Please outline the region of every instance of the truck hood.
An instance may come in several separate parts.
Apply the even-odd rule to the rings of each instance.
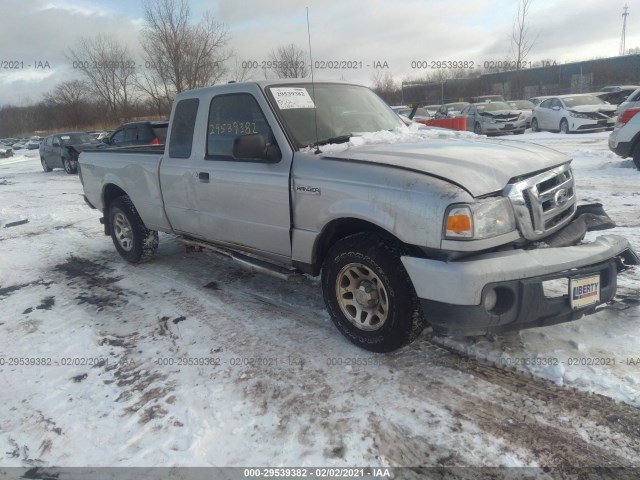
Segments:
[[[512,178],[527,175],[561,165],[572,160],[565,155],[549,148],[527,142],[503,140],[479,140],[446,139],[433,140],[423,143],[369,144],[351,147],[341,152],[324,154],[323,158],[366,162],[391,166],[410,170],[442,178],[460,186],[476,197],[502,191]]]

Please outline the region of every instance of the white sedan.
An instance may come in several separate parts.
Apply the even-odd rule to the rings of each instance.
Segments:
[[[531,123],[532,131],[548,130],[553,131],[559,131],[563,133],[613,129],[615,122],[615,113],[616,107],[592,95],[586,94],[578,94],[574,95],[562,95],[548,98],[534,108]]]

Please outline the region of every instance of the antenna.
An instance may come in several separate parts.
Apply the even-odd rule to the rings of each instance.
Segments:
[[[627,4],[625,4],[622,15],[623,17],[623,25],[621,39],[619,54],[620,56],[624,55],[625,50],[625,46],[626,24],[627,16],[629,15],[628,11],[628,7],[629,8]]]
[[[306,10],[307,19],[308,35],[309,51],[310,61],[310,65],[312,84],[312,92],[314,103],[314,118],[316,138],[316,151],[313,153],[318,154],[322,152],[319,149],[319,138],[318,134],[317,113],[315,90],[314,75],[312,54],[311,47],[310,25],[309,20],[309,8],[307,5]]]

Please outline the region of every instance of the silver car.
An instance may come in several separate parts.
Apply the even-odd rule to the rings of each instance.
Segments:
[[[496,135],[510,133],[519,134],[523,134],[526,128],[526,116],[519,111],[514,109],[506,103],[500,101],[484,103],[470,104],[463,108],[461,112],[461,116],[466,116],[467,130],[475,132],[477,134]]]
[[[533,109],[535,106],[532,101],[526,100],[514,100],[506,102],[515,110],[517,110],[525,115],[527,128],[531,126],[531,120]]]
[[[640,88],[638,88],[629,95],[625,101],[619,104],[616,111],[616,115],[619,115],[626,110],[630,108],[640,108]]]

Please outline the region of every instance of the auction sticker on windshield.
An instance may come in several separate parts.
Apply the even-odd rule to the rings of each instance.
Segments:
[[[314,102],[305,88],[297,87],[279,87],[270,89],[275,99],[278,106],[281,110],[287,109],[306,108],[315,108]]]
[[[600,275],[595,275],[593,276],[570,279],[570,300],[571,308],[576,309],[600,302]]]

